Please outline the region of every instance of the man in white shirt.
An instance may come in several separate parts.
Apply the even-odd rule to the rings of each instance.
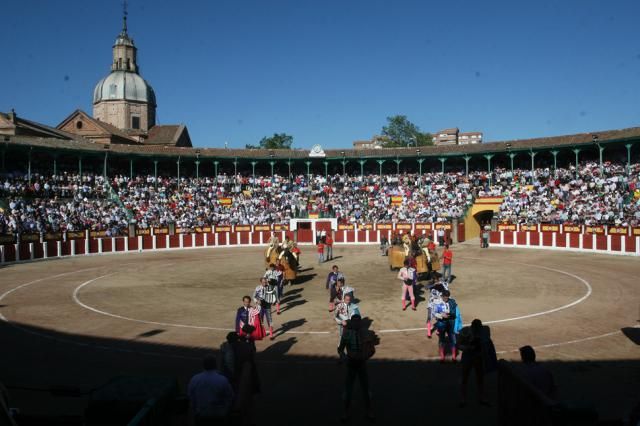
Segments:
[[[190,402],[190,411],[194,426],[211,424],[224,418],[228,415],[234,398],[233,390],[226,377],[219,373],[216,369],[216,357],[209,355],[203,359],[203,365],[204,371],[193,376],[188,385],[188,394]]]

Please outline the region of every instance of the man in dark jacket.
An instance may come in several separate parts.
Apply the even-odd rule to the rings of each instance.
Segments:
[[[368,337],[365,330],[362,326],[361,315],[353,315],[349,321],[343,332],[338,349],[338,353],[341,359],[346,361],[347,372],[346,376],[345,389],[344,414],[341,420],[346,422],[349,418],[349,412],[356,378],[359,380],[367,411],[367,417],[372,421],[374,417],[371,408],[371,401],[369,389],[369,382],[366,364],[367,360],[374,354],[373,342]]]

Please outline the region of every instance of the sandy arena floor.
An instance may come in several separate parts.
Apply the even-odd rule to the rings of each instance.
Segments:
[[[4,266],[0,271],[0,337],[2,341],[0,380],[10,385],[45,386],[52,384],[77,384],[91,388],[118,374],[170,375],[178,377],[183,388],[191,375],[198,371],[201,356],[207,348],[217,348],[233,325],[235,312],[245,294],[251,295],[263,271],[262,247],[206,249],[82,257]],[[478,317],[490,327],[499,358],[518,359],[517,348],[529,343],[554,373],[564,400],[594,403],[605,418],[619,417],[635,402],[640,391],[640,349],[633,340],[640,317],[640,258],[495,248],[480,250],[475,243],[454,246],[452,295],[460,305],[465,324]],[[421,297],[417,311],[401,311],[400,284],[375,246],[337,246],[334,261],[317,266],[311,247],[303,247],[301,282],[287,289],[281,316],[274,316],[278,337],[258,343],[258,357],[263,390],[257,405],[262,423],[297,424],[334,424],[340,407],[343,373],[336,360],[337,329],[327,307],[326,276],[335,262],[345,274],[349,285],[355,287],[362,314],[369,318],[380,342],[370,368],[373,393],[380,425],[391,421],[414,425],[428,411],[430,419],[453,418],[455,424],[495,424],[495,408],[481,408],[472,404],[463,410],[457,410],[459,366],[436,364],[437,339],[427,340],[425,332],[426,303]],[[46,397],[40,396],[48,410],[72,410],[73,400],[48,405]],[[34,396],[30,392],[14,392],[17,405],[27,406]],[[488,379],[491,397],[495,402],[495,378]]]

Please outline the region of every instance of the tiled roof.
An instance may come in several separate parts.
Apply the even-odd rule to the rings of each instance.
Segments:
[[[177,142],[181,132],[184,127],[183,125],[156,125],[150,129],[148,133],[148,138],[144,142],[145,145],[175,145]]]
[[[67,141],[58,139],[21,136],[9,136],[10,143],[21,145],[48,148],[103,152],[107,149],[114,153],[166,156],[193,156],[225,158],[236,158],[241,159],[259,158],[269,159],[272,152],[275,159],[308,159],[309,150],[286,150],[203,148],[192,148],[146,144],[129,145],[125,144],[117,144],[106,147],[102,144],[88,141],[71,134],[76,140]],[[593,135],[598,135],[598,142],[603,144],[628,140],[640,140],[640,127],[603,131],[562,136],[462,145],[419,146],[421,156],[446,156],[479,155],[486,153],[506,153],[509,149],[513,152],[556,148],[568,148],[578,145],[593,145]],[[361,149],[325,149],[326,158],[342,158],[343,154],[347,158],[365,158],[416,157],[416,147],[407,148]]]

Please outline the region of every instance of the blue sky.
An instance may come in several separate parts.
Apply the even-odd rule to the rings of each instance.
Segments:
[[[141,73],[157,92],[159,124],[187,123],[194,145],[243,147],[277,131],[294,135],[294,148],[309,148],[317,142],[324,147],[350,147],[352,142],[379,133],[388,115],[405,114],[425,132],[456,126],[464,131],[483,130],[487,141],[514,139],[640,126],[640,35],[637,30],[640,2],[636,0],[474,1],[223,0],[170,2],[161,0],[129,0],[129,32],[138,47]],[[90,112],[93,86],[110,71],[111,46],[121,27],[122,6],[120,0],[23,0],[3,3],[3,24],[0,28],[4,60],[0,70],[0,112],[15,108],[20,116],[55,125],[77,108]]]

